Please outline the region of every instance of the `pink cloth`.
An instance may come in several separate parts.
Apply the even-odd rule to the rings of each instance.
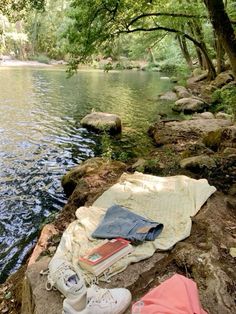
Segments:
[[[148,293],[132,306],[132,314],[207,314],[207,312],[202,309],[199,298],[197,286],[195,282],[181,275],[176,274],[152,290]]]

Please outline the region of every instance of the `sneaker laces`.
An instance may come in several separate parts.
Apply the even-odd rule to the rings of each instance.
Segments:
[[[104,289],[99,287],[95,285],[94,284],[91,288],[95,290],[95,291],[94,295],[90,297],[88,295],[88,303],[99,303],[103,302],[108,303],[117,303],[117,302],[113,296],[109,289]]]
[[[64,281],[67,286],[69,286],[70,286],[72,281],[74,280],[74,283],[77,283],[75,272],[71,267],[71,266],[64,262],[52,273],[49,273],[48,275],[48,279],[46,283],[46,288],[47,290],[51,290],[58,280],[61,280],[62,277]],[[69,273],[66,272],[69,271]],[[71,273],[72,271],[73,273],[73,274]],[[69,285],[68,284],[69,282]]]

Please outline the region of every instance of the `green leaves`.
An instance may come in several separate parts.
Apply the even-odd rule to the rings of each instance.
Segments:
[[[72,20],[66,31],[65,36],[68,41],[67,50],[71,57],[71,65],[75,70],[78,63],[87,61],[92,55],[97,53],[103,49],[107,50],[107,47],[111,45],[121,33],[128,33],[137,30],[154,30],[160,28],[172,29],[182,31],[184,26],[188,30],[188,21],[191,19],[206,19],[207,17],[202,1],[195,0],[191,1],[181,1],[171,0],[167,1],[161,0],[146,1],[126,0],[103,0],[83,1],[75,0],[71,2],[71,7],[68,16]],[[157,31],[154,36],[149,36],[151,46],[157,39]]]
[[[0,2],[0,14],[7,16],[10,20],[15,21],[22,19],[26,14],[29,10],[35,9],[43,12],[46,1],[47,0],[5,0]]]

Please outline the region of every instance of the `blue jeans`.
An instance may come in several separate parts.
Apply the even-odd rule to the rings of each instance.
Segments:
[[[130,211],[128,209],[118,205],[113,205],[112,207],[108,208],[106,213],[102,220],[96,229],[92,234],[92,237],[96,238],[100,238],[111,239],[121,237],[130,241],[134,244],[139,244],[145,241],[154,241],[161,232],[164,226],[160,223],[149,220]]]

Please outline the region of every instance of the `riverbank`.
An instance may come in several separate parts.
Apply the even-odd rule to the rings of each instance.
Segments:
[[[63,179],[63,184],[69,198],[68,202],[53,224],[58,234],[44,244],[38,242],[39,246],[43,246],[43,255],[53,255],[61,235],[67,226],[74,218],[74,212],[79,206],[92,204],[99,195],[117,181],[123,171],[133,172],[134,170],[165,176],[169,175],[184,174],[197,178],[205,177],[218,188],[219,192],[214,194],[193,221],[193,228],[191,236],[186,240],[178,244],[168,253],[155,253],[151,259],[129,266],[123,274],[117,275],[109,286],[121,285],[130,288],[135,299],[173,273],[178,272],[193,278],[198,284],[202,303],[205,309],[212,313],[233,313],[235,305],[233,301],[235,292],[234,285],[235,280],[234,259],[230,254],[230,249],[235,246],[235,188],[233,184],[235,180],[235,133],[230,131],[234,123],[226,118],[220,119],[200,114],[188,123],[173,121],[158,121],[149,131],[156,146],[147,156],[141,159],[131,160],[126,164],[102,159],[92,159],[80,166]],[[36,279],[34,286],[34,292],[42,291],[43,295],[35,293],[37,299],[32,299],[32,293],[27,287],[27,282],[23,282],[23,270],[18,272],[18,279],[14,279],[17,275],[12,276],[2,289],[2,305],[9,308],[5,313],[19,313],[19,309],[22,299],[22,290],[24,304],[32,304],[44,300],[45,293],[42,279],[38,276],[29,276],[31,284]],[[60,298],[54,293],[52,298],[47,295],[48,301],[47,308],[60,303]],[[186,159],[199,156],[210,157],[194,160],[182,161]],[[218,125],[217,129],[203,130],[210,125]],[[213,139],[207,141],[207,133],[213,134]],[[31,267],[32,273],[36,274],[36,265]],[[44,267],[48,260],[39,266]],[[197,129],[192,127],[195,122]],[[22,282],[24,290],[20,289]]]
[[[0,67],[22,67],[26,66],[35,67],[50,67],[53,65],[49,64],[43,63],[35,61],[23,61],[19,60],[7,59],[6,60],[2,59],[0,62]]]
[[[118,61],[112,61],[110,57],[106,59],[101,59],[98,61],[94,60],[93,62],[85,64],[80,64],[77,70],[80,71],[100,71],[108,73],[109,72],[129,71],[132,70],[136,71],[153,72],[161,72],[165,73],[170,71],[175,72],[178,68],[178,66],[175,67],[174,65],[169,66],[167,62],[160,62],[159,65],[151,63],[145,60],[130,60],[127,58],[122,58]],[[0,68],[9,67],[58,67],[62,66],[66,68],[69,64],[63,60],[54,60],[43,56],[34,58],[36,60],[20,60],[14,59],[9,56],[0,56]],[[173,80],[176,80],[175,76]],[[186,68],[187,73],[188,73]]]

